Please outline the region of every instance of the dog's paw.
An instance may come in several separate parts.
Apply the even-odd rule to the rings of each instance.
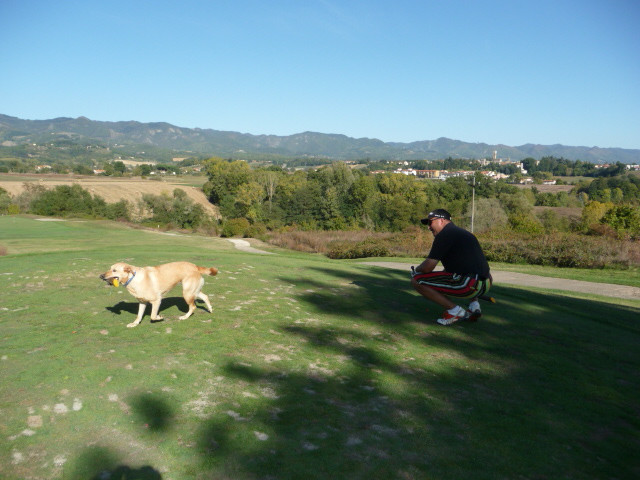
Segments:
[[[139,324],[135,322],[133,322],[126,325],[128,326],[126,327],[131,328],[135,327]]]

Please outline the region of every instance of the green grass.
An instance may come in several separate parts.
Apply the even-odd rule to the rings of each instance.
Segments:
[[[112,478],[166,479],[543,479],[634,478],[640,475],[640,422],[638,418],[640,391],[640,301],[620,302],[497,285],[491,292],[500,302],[483,306],[484,316],[478,324],[461,324],[446,328],[434,323],[439,311],[410,290],[407,273],[275,249],[275,256],[238,252],[225,239],[161,235],[106,222],[43,222],[24,217],[0,217],[0,242],[10,253],[0,259],[0,479],[93,479],[108,471]],[[168,294],[161,308],[166,321],[150,324],[148,312],[139,328],[125,328],[135,316],[137,303],[125,290],[106,286],[97,276],[118,259],[140,266],[182,260],[221,269],[217,277],[209,277],[204,288],[215,306],[213,315],[200,308],[185,322],[177,319],[186,309],[178,288]]]
[[[627,269],[612,268],[600,269],[566,268],[552,267],[533,265],[520,265],[500,263],[493,262],[490,267],[495,270],[502,270],[551,277],[602,283],[606,283],[631,286],[636,287],[640,287],[640,268],[634,267]]]

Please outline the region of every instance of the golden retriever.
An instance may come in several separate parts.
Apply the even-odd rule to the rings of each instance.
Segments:
[[[204,302],[209,312],[212,312],[212,307],[208,297],[201,290],[204,284],[203,274],[216,275],[219,271],[214,267],[201,267],[189,262],[173,262],[156,266],[138,267],[124,263],[117,263],[111,266],[108,271],[100,275],[101,279],[114,286],[123,285],[140,303],[137,318],[133,322],[128,324],[127,327],[135,327],[141,322],[147,303],[152,305],[151,316],[151,321],[159,321],[163,319],[158,313],[162,296],[182,281],[183,296],[189,308],[186,314],[179,317],[180,320],[188,319],[196,309],[195,301],[197,297]]]

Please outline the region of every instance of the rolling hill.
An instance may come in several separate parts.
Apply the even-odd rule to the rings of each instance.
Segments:
[[[454,158],[482,158],[491,157],[495,150],[499,158],[519,160],[529,157],[538,159],[547,156],[552,156],[594,163],[640,163],[640,149],[605,148],[578,146],[524,144],[520,146],[494,145],[483,143],[471,143],[445,138],[407,143],[385,142],[377,139],[348,137],[344,135],[305,132],[287,136],[263,135],[195,128],[184,128],[162,122],[144,123],[133,121],[109,122],[91,120],[85,117],[73,118],[64,117],[46,120],[27,120],[0,114],[0,148],[10,148],[26,144],[38,144],[63,140],[80,144],[96,142],[109,148],[127,146],[133,146],[160,149],[166,152],[188,152],[193,154],[237,158],[250,155],[268,155],[297,158],[306,157],[346,160],[366,159],[375,160],[406,160]]]

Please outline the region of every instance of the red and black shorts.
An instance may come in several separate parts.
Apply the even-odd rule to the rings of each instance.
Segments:
[[[483,295],[491,289],[492,281],[492,277],[487,278],[476,276],[461,275],[443,271],[436,271],[438,272],[422,273],[417,274],[412,278],[419,284],[427,286],[445,295],[454,297],[467,298]]]

